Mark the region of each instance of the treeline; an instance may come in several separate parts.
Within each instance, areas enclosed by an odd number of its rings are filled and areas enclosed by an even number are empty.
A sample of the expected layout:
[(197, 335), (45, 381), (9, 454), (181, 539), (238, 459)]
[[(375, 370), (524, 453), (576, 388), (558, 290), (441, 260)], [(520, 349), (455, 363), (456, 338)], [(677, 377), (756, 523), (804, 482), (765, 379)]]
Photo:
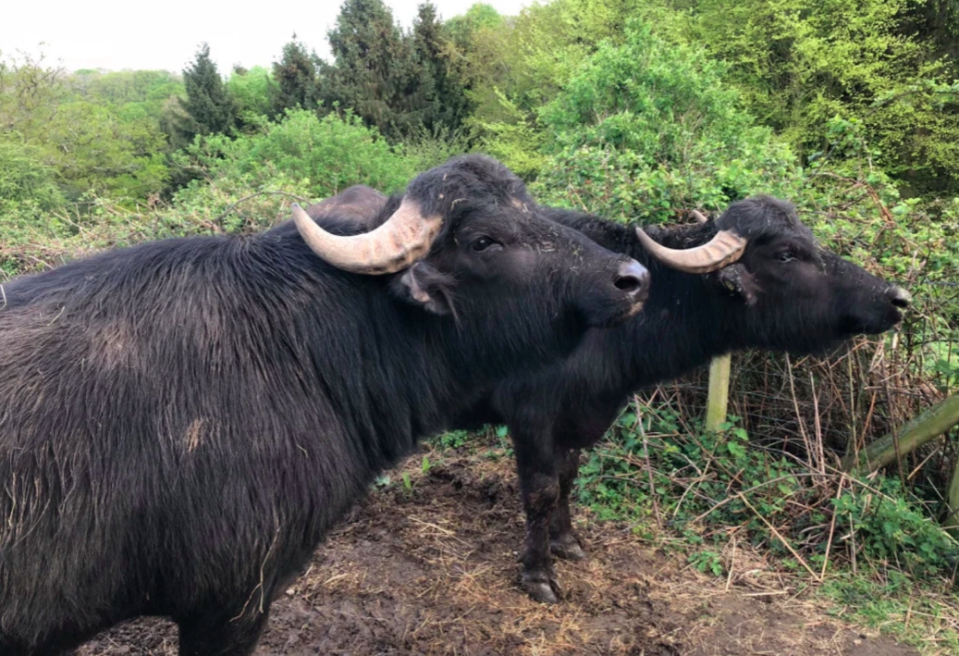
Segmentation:
[(389, 9), (379, 0), (348, 0), (343, 6), (335, 28), (328, 35), (334, 63), (325, 62), (296, 37), (282, 49), (282, 57), (271, 68), (235, 69), (226, 84), (222, 81), (206, 45), (199, 50), (193, 63), (183, 74), (186, 96), (182, 104), (183, 114), (172, 137), (178, 144), (189, 143), (198, 135), (242, 133), (261, 124), (263, 118), (274, 121), (290, 110), (303, 109), (317, 112), (319, 116), (336, 111), (349, 110), (393, 143), (419, 135), (460, 128), (469, 111), (463, 72), (455, 63), (462, 56), (453, 47), (451, 27), (459, 22), (442, 23), (433, 4), (422, 4), (411, 31), (405, 33), (395, 22)]
[[(639, 23), (647, 26), (658, 49), (633, 53), (655, 68), (657, 52), (679, 60), (676, 75), (694, 65), (735, 96), (727, 103), (755, 126), (769, 128), (803, 166), (865, 155), (907, 195), (927, 197), (955, 196), (959, 191), (959, 106), (956, 94), (959, 4), (952, 0), (865, 0), (859, 3), (814, 3), (809, 0), (657, 0), (557, 0), (505, 18), (488, 5), (476, 4), (464, 15), (443, 20), (434, 4), (422, 4), (411, 30), (401, 29), (382, 0), (346, 0), (328, 39), (333, 58), (325, 62), (294, 36), (270, 67), (237, 68), (224, 78), (204, 44), (182, 75), (159, 71), (104, 73), (84, 70), (69, 74), (40, 60), (9, 59), (0, 64), (0, 142), (4, 199), (34, 197), (45, 207), (92, 192), (118, 199), (167, 198), (188, 181), (169, 156), (206, 136), (220, 134), (234, 138), (259, 132), (267, 122), (280, 122), (287, 111), (301, 109), (323, 115), (351, 113), (394, 145), (434, 138), (493, 153), (533, 180), (549, 168), (548, 159), (568, 144), (560, 133), (555, 103), (604, 49), (628, 47)], [(699, 130), (686, 113), (682, 92), (664, 78), (652, 91), (674, 129)], [(635, 86), (634, 71), (618, 70), (605, 83), (605, 94)], [(647, 158), (658, 146), (633, 140), (630, 149)], [(855, 131), (855, 142), (837, 146), (837, 134)], [(579, 114), (576, 121), (595, 122), (602, 116)], [(617, 140), (605, 133), (603, 147)]]
[[(451, 134), (461, 127), (469, 112), (462, 72), (454, 62), (463, 58), (452, 47), (454, 33), (465, 40), (476, 21), (471, 15), (442, 22), (433, 4), (422, 5), (412, 31), (401, 30), (381, 0), (351, 0), (344, 4), (335, 29), (328, 34), (335, 60), (327, 64), (295, 36), (270, 67), (236, 68), (225, 78), (211, 58), (209, 48), (202, 43), (190, 65), (180, 74), (158, 71), (104, 72), (85, 70), (69, 73), (40, 59), (25, 56), (0, 59), (0, 207), (25, 206), (48, 210), (92, 195), (127, 202), (170, 197), (193, 177), (180, 165), (176, 154), (210, 136), (224, 135), (232, 139), (264, 133), (270, 123), (280, 123), (288, 111), (307, 110), (322, 118), (329, 114), (354, 115), (393, 145), (407, 139)], [(482, 6), (473, 12), (482, 17), (486, 11)]]
[[(959, 190), (959, 111), (955, 39), (959, 26), (956, 0), (867, 0), (857, 3), (814, 3), (809, 0), (558, 0), (503, 17), (488, 5), (476, 4), (465, 15), (442, 18), (434, 4), (423, 3), (410, 30), (401, 29), (382, 0), (346, 0), (328, 37), (332, 58), (327, 62), (294, 36), (270, 66), (220, 72), (203, 44), (185, 71), (64, 72), (41, 60), (5, 59), (0, 70), (0, 215), (19, 217), (69, 206), (77, 213), (106, 200), (121, 206), (174, 206), (188, 198), (198, 208), (202, 197), (232, 190), (299, 190), (305, 194), (336, 191), (318, 178), (362, 175), (338, 165), (338, 158), (368, 162), (390, 155), (391, 169), (405, 174), (457, 152), (480, 149), (502, 159), (553, 202), (574, 203), (613, 215), (665, 220), (691, 204), (713, 210), (750, 193), (771, 192), (801, 200), (814, 192), (819, 206), (851, 201), (844, 190), (864, 181), (889, 212), (933, 218), (948, 236)], [(335, 141), (342, 132), (372, 145), (367, 154), (343, 152)], [(288, 140), (310, 137), (309, 147)]]

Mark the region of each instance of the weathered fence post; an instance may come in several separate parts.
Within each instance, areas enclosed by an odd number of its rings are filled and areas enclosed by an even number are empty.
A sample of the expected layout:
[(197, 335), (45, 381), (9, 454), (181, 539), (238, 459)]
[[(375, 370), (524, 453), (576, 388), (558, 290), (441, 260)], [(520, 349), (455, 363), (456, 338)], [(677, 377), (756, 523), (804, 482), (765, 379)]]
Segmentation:
[[(928, 408), (902, 425), (898, 432), (898, 455), (903, 456), (944, 433), (959, 422), (959, 393), (947, 398)], [(890, 433), (872, 442), (859, 452), (857, 460), (855, 453), (848, 455), (842, 462), (843, 471), (851, 472), (868, 473), (896, 461), (897, 452), (894, 434)]]
[(726, 422), (727, 414), (731, 357), (729, 353), (713, 359), (710, 365), (706, 420), (705, 426), (708, 431), (719, 431), (722, 424)]

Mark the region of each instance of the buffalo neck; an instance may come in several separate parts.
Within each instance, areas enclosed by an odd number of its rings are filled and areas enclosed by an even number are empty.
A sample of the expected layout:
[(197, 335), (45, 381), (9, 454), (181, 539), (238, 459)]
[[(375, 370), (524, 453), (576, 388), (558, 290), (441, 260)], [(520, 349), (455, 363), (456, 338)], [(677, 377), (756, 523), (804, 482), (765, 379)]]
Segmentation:
[[(529, 323), (518, 307), (514, 312), (479, 313), (466, 311), (460, 316), (439, 316), (399, 300), (390, 291), (387, 277), (359, 276), (339, 272), (317, 258), (293, 236), (285, 247), (294, 253), (282, 259), (301, 271), (295, 286), (306, 299), (317, 297), (321, 302), (305, 302), (301, 310), (307, 315), (296, 324), (300, 333), (296, 339), (309, 346), (309, 360), (315, 364), (306, 375), (317, 378), (319, 386), (327, 390), (342, 417), (348, 417), (369, 462), (379, 467), (394, 462), (414, 448), (417, 439), (447, 428), (452, 417), (476, 403), (483, 391), (525, 366), (545, 365), (572, 351), (576, 343), (569, 336), (584, 329), (571, 326), (565, 339), (550, 341), (550, 329), (542, 334), (522, 331)], [(524, 335), (515, 345), (501, 334)], [(327, 381), (327, 367), (337, 367)], [(553, 353), (563, 344), (568, 349), (563, 353)]]
[[(693, 275), (670, 269), (651, 257), (638, 241), (634, 226), (626, 226), (586, 215), (565, 212), (556, 216), (560, 221), (578, 229), (608, 249), (629, 255), (649, 268), (652, 282), (650, 294), (641, 312), (621, 326), (612, 329), (591, 331), (573, 362), (575, 371), (597, 371), (588, 384), (595, 392), (604, 387), (608, 393), (621, 394), (679, 376), (708, 362), (715, 356), (745, 347), (740, 300), (729, 297), (713, 286), (704, 275)], [(705, 243), (717, 233), (713, 223), (682, 226), (667, 230), (655, 227), (646, 228), (647, 233), (661, 244), (673, 248), (688, 248)]]

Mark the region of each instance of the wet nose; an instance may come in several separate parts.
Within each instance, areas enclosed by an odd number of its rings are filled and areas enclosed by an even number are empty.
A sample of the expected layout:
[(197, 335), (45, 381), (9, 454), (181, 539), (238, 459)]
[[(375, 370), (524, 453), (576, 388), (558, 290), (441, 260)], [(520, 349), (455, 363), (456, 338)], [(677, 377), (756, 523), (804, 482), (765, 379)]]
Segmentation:
[(626, 292), (636, 304), (646, 299), (649, 289), (650, 275), (647, 269), (642, 265), (634, 260), (629, 260), (620, 264), (614, 283), (617, 288)]
[(911, 294), (901, 287), (894, 285), (886, 290), (886, 295), (894, 306), (898, 308), (906, 308), (911, 304), (912, 300)]

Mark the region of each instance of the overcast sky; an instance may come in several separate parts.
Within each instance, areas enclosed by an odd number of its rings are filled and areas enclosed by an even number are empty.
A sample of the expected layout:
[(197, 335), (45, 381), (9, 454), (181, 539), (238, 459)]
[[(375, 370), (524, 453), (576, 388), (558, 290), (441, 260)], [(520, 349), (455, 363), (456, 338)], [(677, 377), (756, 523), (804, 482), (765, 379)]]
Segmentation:
[[(295, 32), (298, 38), (324, 58), (329, 55), (326, 33), (335, 23), (341, 0), (263, 0), (245, 6), (240, 2), (212, 2), (201, 0), (160, 0), (142, 3), (127, 0), (12, 0), (5, 5), (0, 26), (0, 51), (6, 57), (18, 50), (36, 54), (42, 50), (51, 63), (59, 61), (69, 70), (96, 68), (112, 70), (135, 69), (161, 69), (180, 71), (191, 61), (199, 44), (206, 40), (222, 74), (228, 72), (234, 64), (267, 66), (280, 56), (282, 48)], [(403, 27), (410, 28), (420, 0), (384, 0)], [(443, 19), (465, 12), (476, 0), (433, 0)], [(483, 0), (504, 14), (516, 14), (529, 0)]]

